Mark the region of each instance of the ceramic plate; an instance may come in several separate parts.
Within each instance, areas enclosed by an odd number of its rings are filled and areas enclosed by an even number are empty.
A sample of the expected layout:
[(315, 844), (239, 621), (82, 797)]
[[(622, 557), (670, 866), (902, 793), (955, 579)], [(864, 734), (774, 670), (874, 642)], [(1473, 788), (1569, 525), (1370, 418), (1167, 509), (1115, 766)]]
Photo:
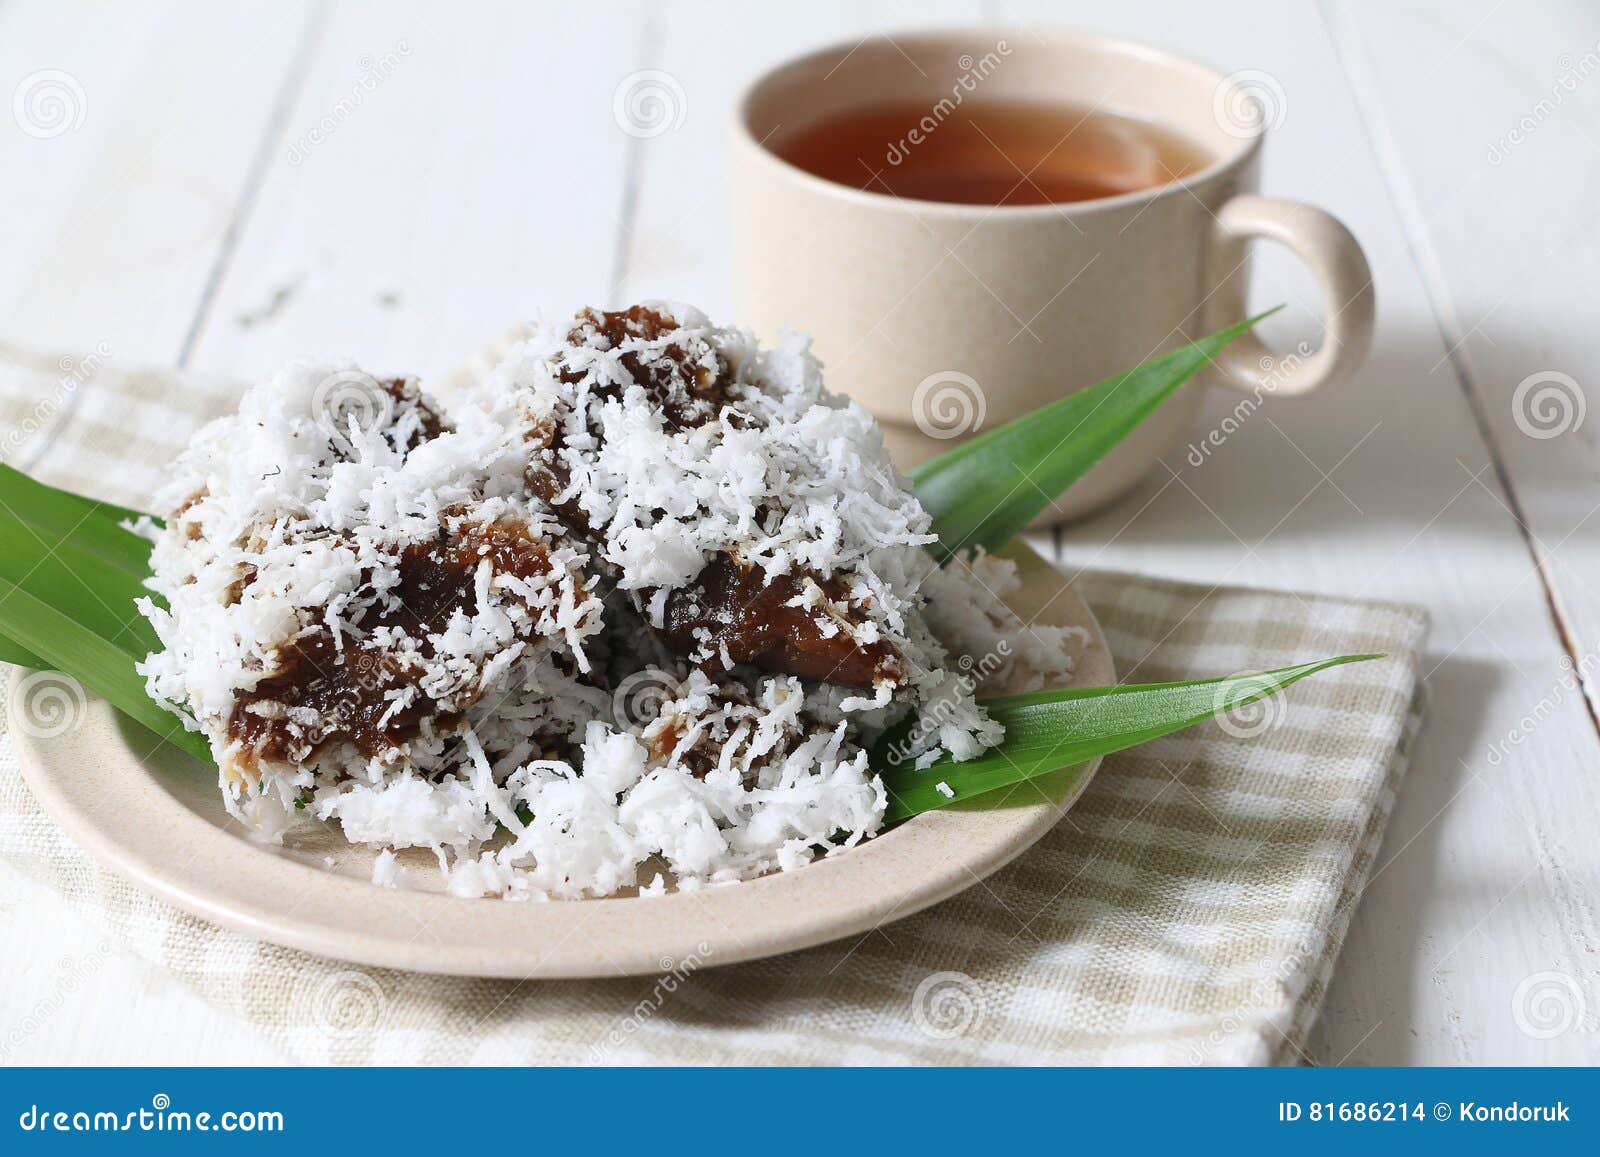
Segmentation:
[[(77, 726), (50, 737), (11, 727), (25, 779), (51, 816), (102, 863), (191, 913), (267, 941), (359, 963), (427, 972), (507, 978), (605, 977), (654, 973), (689, 958), (710, 966), (765, 957), (868, 931), (945, 899), (998, 869), (1040, 838), (1084, 790), (1098, 762), (1062, 769), (1015, 790), (920, 816), (841, 855), (754, 881), (657, 897), (526, 903), (444, 896), (426, 853), (408, 853), (409, 890), (382, 888), (370, 883), (371, 853), (343, 845), (338, 833), (314, 824), (282, 848), (255, 843), (223, 810), (212, 770), (165, 744), (151, 752), (148, 734), (124, 722), (97, 699), (83, 710)], [(1077, 653), (1077, 685), (1107, 685), (1114, 681), (1112, 660), (1095, 618), (1052, 566), (1020, 546), (1024, 588), (1011, 602), (1024, 619), (1087, 628), (1091, 640)]]

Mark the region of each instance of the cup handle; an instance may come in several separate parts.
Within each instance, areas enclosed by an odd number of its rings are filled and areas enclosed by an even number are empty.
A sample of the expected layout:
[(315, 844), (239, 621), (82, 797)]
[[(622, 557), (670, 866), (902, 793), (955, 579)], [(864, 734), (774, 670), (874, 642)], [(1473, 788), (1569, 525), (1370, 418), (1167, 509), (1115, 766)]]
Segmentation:
[(1305, 394), (1327, 383), (1347, 380), (1362, 363), (1370, 346), (1374, 322), (1375, 299), (1369, 265), (1356, 239), (1340, 221), (1319, 209), (1297, 202), (1242, 193), (1227, 201), (1216, 218), (1207, 257), (1211, 272), (1206, 284), (1216, 286), (1206, 310), (1209, 331), (1225, 327), (1244, 317), (1248, 242), (1259, 237), (1285, 244), (1308, 266), (1320, 284), (1326, 304), (1324, 333), (1320, 348), (1279, 355), (1249, 331), (1228, 345), (1214, 360), (1225, 384), (1250, 392), (1262, 391), (1290, 396)]

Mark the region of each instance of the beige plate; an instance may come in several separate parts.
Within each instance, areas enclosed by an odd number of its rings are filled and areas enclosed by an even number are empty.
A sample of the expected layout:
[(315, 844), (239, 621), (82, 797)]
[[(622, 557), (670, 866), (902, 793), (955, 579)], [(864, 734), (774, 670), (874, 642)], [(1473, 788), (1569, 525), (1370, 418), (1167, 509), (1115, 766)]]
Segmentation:
[[(657, 897), (538, 903), (466, 900), (426, 891), (381, 888), (369, 883), (371, 856), (322, 829), (281, 849), (251, 842), (224, 813), (212, 772), (169, 746), (148, 754), (147, 734), (127, 725), (103, 702), (93, 701), (76, 727), (49, 739), (11, 727), (24, 776), (48, 812), (95, 857), (154, 893), (203, 918), (268, 941), (359, 963), (427, 972), (515, 978), (600, 977), (653, 973), (690, 958), (712, 965), (770, 956), (861, 933), (944, 900), (1004, 865), (1040, 838), (1082, 792), (1099, 761), (1057, 771), (997, 803), (974, 802), (922, 815), (848, 852), (793, 871), (734, 885)], [(1016, 552), (1026, 584), (1012, 604), (1026, 619), (1087, 628), (1092, 639), (1077, 658), (1078, 685), (1107, 685), (1114, 681), (1113, 663), (1096, 620), (1055, 569), (1023, 546)], [(424, 869), (413, 872), (419, 887), (437, 886)]]

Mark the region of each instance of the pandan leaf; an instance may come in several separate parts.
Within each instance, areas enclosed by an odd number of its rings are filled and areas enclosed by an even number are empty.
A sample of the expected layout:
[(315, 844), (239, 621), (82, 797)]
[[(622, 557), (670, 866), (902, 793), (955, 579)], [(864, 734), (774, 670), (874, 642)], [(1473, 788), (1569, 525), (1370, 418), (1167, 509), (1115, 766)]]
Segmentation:
[(145, 680), (134, 669), (135, 659), (125, 650), (4, 578), (0, 578), (0, 631), (15, 644), (38, 656), (45, 667), (73, 677), (87, 690), (107, 700), (111, 705), (158, 736), (203, 760), (211, 761), (210, 746), (202, 735), (186, 730), (182, 722), (147, 694)]
[[(1003, 743), (976, 758), (959, 764), (946, 758), (921, 771), (908, 759), (896, 759), (914, 722), (889, 732), (874, 748), (871, 758), (891, 797), (885, 821), (892, 823), (1156, 739), (1277, 693), (1296, 682), (1331, 667), (1384, 657), (1374, 653), (1326, 659), (1254, 674), (1176, 683), (1067, 689), (981, 700), (991, 716), (1006, 727)], [(942, 782), (954, 791), (954, 798), (946, 797), (936, 786)]]
[(1223, 348), (1276, 309), (1247, 320), (1049, 404), (992, 431), (972, 439), (909, 472), (917, 496), (931, 516), (940, 541), (930, 548), (941, 560), (972, 547), (998, 549), (1018, 534), (1058, 496), (1124, 439)]
[(123, 528), (120, 522), (137, 520), (141, 515), (127, 508), (97, 501), (40, 483), (11, 467), (0, 465), (0, 514), (31, 526), (49, 543), (72, 534), (84, 550), (142, 580), (149, 574), (148, 559), (151, 545), (148, 540)]

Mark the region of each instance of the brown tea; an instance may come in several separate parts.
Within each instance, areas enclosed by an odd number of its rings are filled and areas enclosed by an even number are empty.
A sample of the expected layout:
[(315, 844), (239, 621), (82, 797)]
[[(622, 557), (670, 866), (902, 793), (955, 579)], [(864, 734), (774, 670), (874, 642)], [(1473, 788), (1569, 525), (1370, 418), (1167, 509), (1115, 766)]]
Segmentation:
[(771, 146), (780, 157), (825, 180), (910, 199), (968, 204), (1031, 205), (1087, 201), (1159, 186), (1194, 173), (1212, 161), (1196, 144), (1162, 127), (1134, 118), (1062, 104), (994, 100), (932, 107), (924, 103), (863, 105), (774, 138)]

